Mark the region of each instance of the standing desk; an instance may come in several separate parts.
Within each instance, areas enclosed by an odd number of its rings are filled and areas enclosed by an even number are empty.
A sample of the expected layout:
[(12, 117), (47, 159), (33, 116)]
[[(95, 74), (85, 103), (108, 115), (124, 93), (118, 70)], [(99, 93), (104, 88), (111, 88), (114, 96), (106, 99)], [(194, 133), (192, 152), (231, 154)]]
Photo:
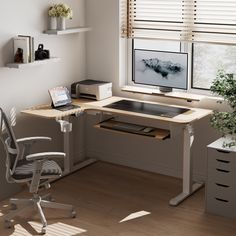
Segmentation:
[[(212, 112), (211, 110), (168, 105), (174, 107), (188, 108), (189, 111), (171, 118), (167, 117), (152, 115), (145, 114), (103, 107), (109, 104), (119, 101), (123, 99), (137, 101), (141, 100), (130, 99), (119, 97), (112, 97), (101, 101), (93, 101), (85, 99), (77, 99), (73, 100), (73, 104), (80, 105), (80, 108), (74, 109), (67, 111), (60, 111), (52, 109), (50, 105), (46, 105), (38, 106), (28, 109), (22, 111), (22, 113), (33, 116), (57, 120), (61, 125), (61, 131), (64, 132), (64, 151), (67, 157), (65, 160), (65, 175), (72, 171), (79, 169), (95, 162), (95, 159), (88, 159), (74, 166), (73, 158), (69, 158), (69, 133), (71, 130), (71, 124), (68, 118), (72, 115), (79, 115), (84, 112), (94, 111), (101, 112), (102, 115), (107, 113), (112, 114), (123, 116), (127, 116), (138, 117), (159, 121), (166, 122), (170, 124), (178, 125), (182, 127), (183, 137), (183, 177), (182, 192), (178, 195), (170, 200), (169, 205), (176, 206), (196, 191), (203, 186), (203, 183), (193, 183), (192, 176), (192, 165), (191, 148), (194, 138), (193, 126), (192, 126), (194, 122), (203, 118), (211, 114)], [(160, 103), (154, 102), (140, 101), (147, 103), (165, 105)]]

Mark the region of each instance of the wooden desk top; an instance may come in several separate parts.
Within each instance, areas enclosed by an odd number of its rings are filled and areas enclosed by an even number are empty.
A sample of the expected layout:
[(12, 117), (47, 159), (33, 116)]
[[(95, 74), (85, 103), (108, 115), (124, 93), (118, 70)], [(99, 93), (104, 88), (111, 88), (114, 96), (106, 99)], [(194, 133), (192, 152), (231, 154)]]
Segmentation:
[[(169, 105), (161, 103), (154, 102), (148, 101), (143, 101), (139, 100), (113, 96), (113, 97), (104, 100), (98, 101), (94, 101), (86, 99), (74, 99), (72, 104), (80, 105), (81, 108), (74, 109), (67, 111), (60, 111), (52, 109), (50, 105), (44, 105), (38, 106), (28, 109), (22, 111), (22, 113), (34, 116), (51, 119), (59, 119), (66, 116), (73, 114), (79, 113), (80, 111), (93, 110), (108, 112), (122, 115), (142, 117), (144, 118), (155, 119), (169, 122), (186, 124), (198, 120), (211, 114), (213, 110), (186, 107), (173, 105)], [(142, 102), (153, 104), (158, 104), (168, 106), (185, 108), (190, 109), (189, 111), (171, 118), (159, 116), (133, 112), (126, 111), (103, 107), (109, 104), (115, 102), (122, 100), (123, 99)]]
[(21, 113), (33, 116), (50, 119), (59, 119), (63, 117), (64, 117), (78, 113), (83, 110), (80, 108), (73, 109), (66, 111), (61, 111), (54, 109), (52, 109), (51, 105), (47, 104), (46, 104), (44, 105), (43, 105), (32, 107), (28, 109), (22, 110)]

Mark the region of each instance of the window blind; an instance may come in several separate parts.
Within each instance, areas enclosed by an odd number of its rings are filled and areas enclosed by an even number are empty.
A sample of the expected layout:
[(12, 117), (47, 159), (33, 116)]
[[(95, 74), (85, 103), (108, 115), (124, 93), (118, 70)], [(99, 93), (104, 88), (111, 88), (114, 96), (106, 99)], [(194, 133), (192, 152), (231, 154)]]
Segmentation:
[(184, 41), (203, 42), (223, 43), (236, 44), (236, 0), (122, 0), (121, 9), (121, 19), (122, 37), (137, 38), (164, 39)]

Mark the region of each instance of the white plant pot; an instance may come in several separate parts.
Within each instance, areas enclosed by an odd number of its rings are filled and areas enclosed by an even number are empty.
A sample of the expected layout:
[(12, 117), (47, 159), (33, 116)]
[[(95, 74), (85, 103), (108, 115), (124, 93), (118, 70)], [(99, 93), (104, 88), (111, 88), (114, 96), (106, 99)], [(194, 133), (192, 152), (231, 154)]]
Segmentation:
[(55, 17), (49, 17), (49, 30), (56, 30), (57, 28), (57, 18)]
[(236, 144), (236, 134), (230, 135), (229, 133), (227, 136), (226, 134), (223, 138), (223, 142), (222, 147), (228, 146), (229, 148), (229, 144), (231, 146), (235, 146)]
[(57, 29), (60, 30), (65, 30), (66, 28), (66, 18), (64, 17), (58, 17), (57, 20)]

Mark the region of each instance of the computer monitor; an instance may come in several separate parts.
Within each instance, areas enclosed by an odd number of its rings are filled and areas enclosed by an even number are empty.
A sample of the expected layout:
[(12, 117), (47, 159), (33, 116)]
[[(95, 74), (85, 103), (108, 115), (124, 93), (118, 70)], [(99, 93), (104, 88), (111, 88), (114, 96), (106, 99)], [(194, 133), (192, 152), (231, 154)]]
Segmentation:
[(132, 79), (134, 83), (139, 84), (159, 86), (161, 91), (170, 91), (174, 88), (180, 89), (187, 90), (188, 86), (188, 54), (186, 53), (175, 52), (159, 51), (154, 50), (134, 49), (133, 52), (133, 77)]

